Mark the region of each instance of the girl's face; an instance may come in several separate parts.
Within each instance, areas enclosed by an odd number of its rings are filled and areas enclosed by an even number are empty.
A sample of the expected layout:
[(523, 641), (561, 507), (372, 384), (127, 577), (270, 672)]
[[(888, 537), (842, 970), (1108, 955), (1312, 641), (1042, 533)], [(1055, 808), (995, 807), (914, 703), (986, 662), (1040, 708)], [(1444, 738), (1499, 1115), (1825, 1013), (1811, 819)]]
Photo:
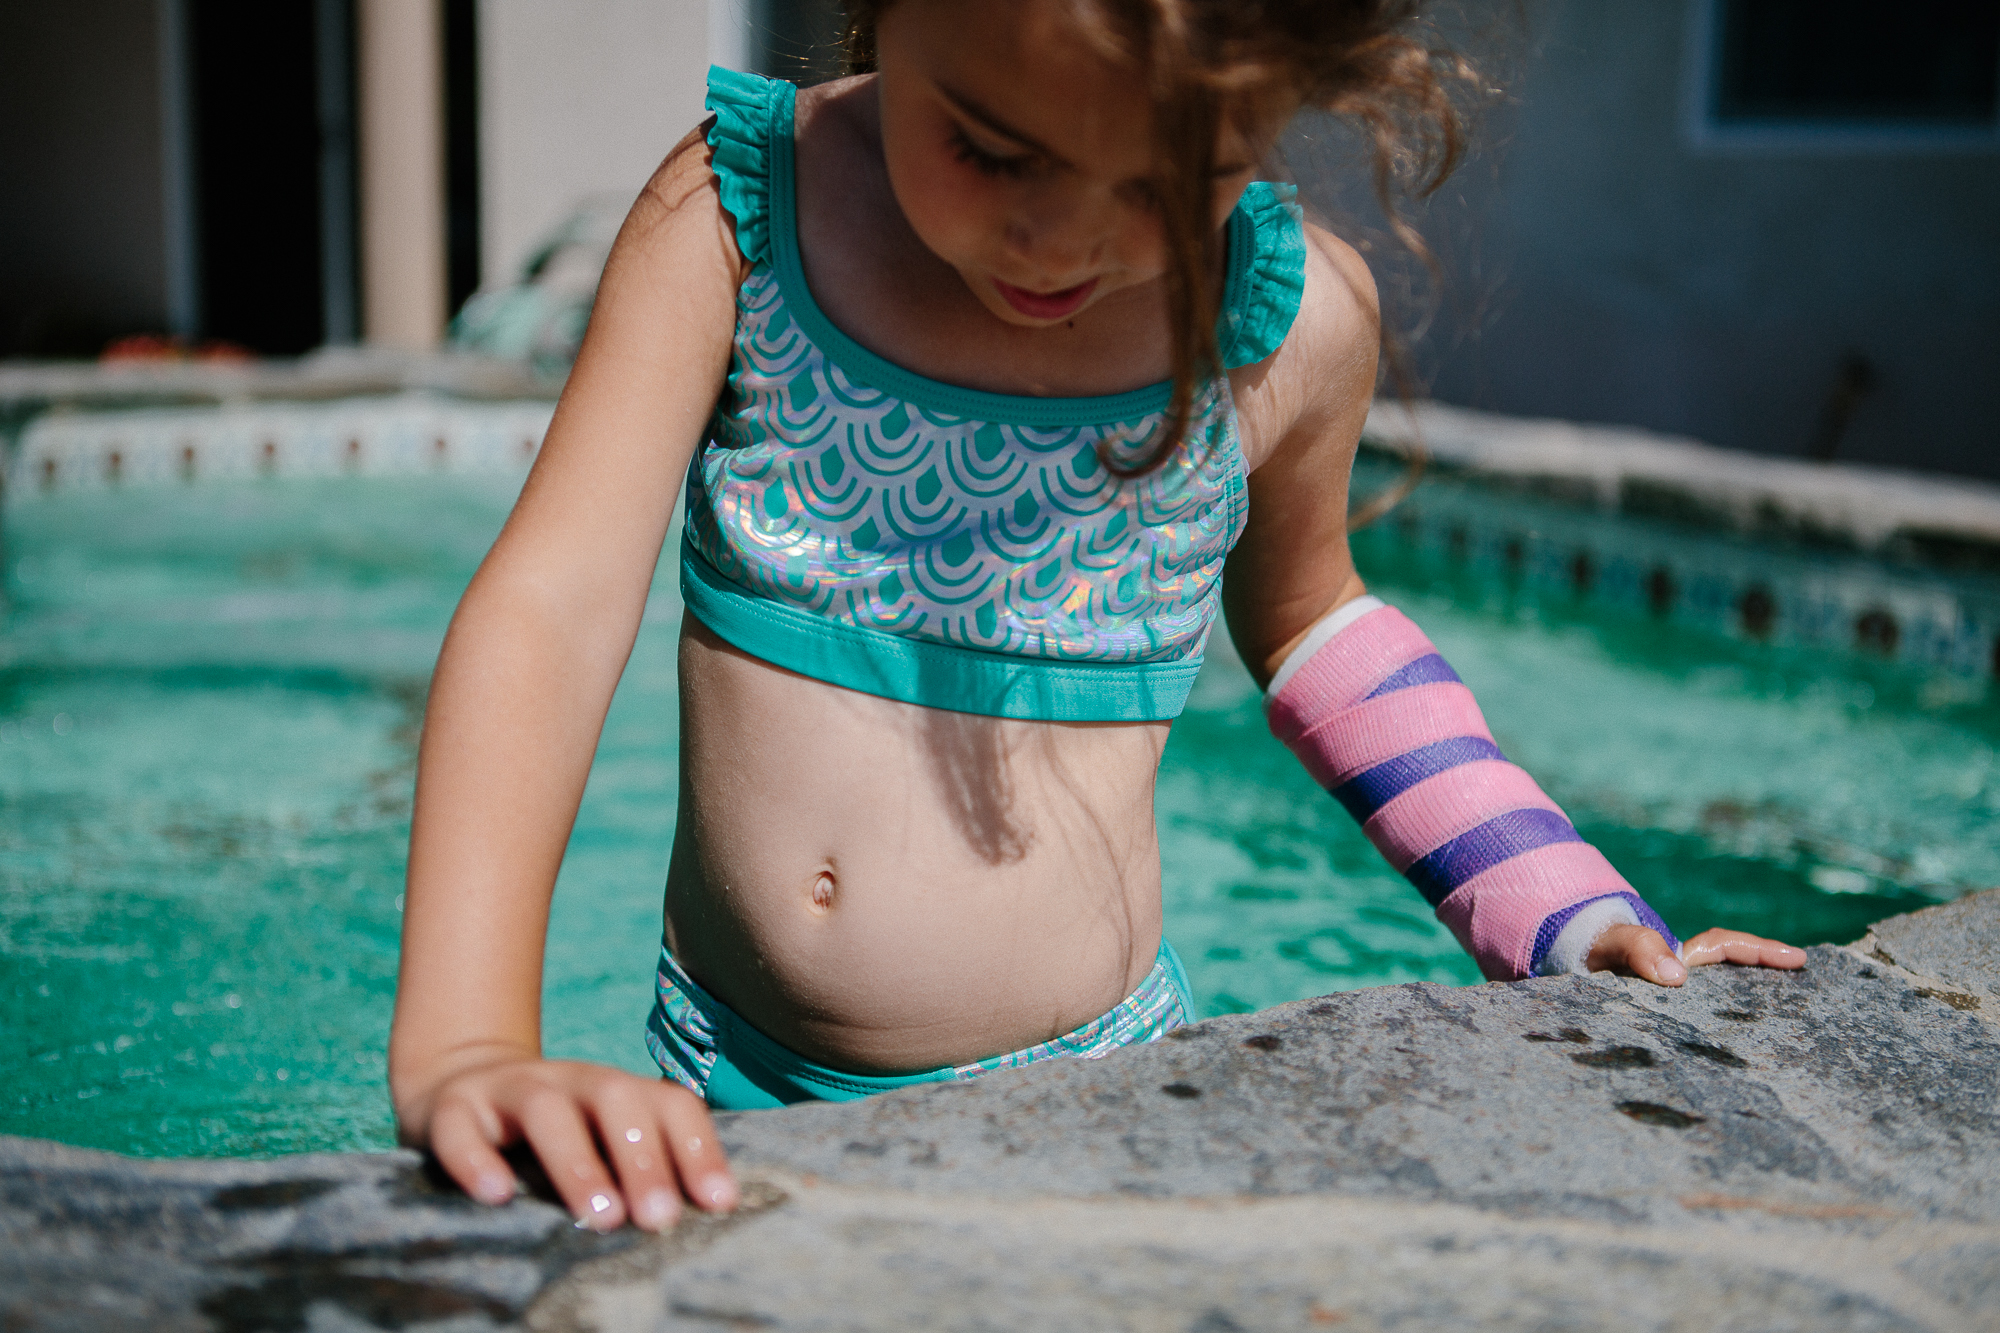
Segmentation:
[[(1158, 281), (1168, 264), (1151, 185), (1153, 168), (1150, 108), (1138, 78), (1098, 57), (1064, 17), (1062, 0), (902, 0), (883, 13), (877, 30), (882, 136), (889, 177), (900, 206), (923, 243), (954, 268), (989, 311), (1008, 324), (1035, 327), (1055, 325), (1117, 292)], [(1213, 223), (1219, 228), (1251, 178), (1264, 144), (1227, 129), (1217, 149)]]

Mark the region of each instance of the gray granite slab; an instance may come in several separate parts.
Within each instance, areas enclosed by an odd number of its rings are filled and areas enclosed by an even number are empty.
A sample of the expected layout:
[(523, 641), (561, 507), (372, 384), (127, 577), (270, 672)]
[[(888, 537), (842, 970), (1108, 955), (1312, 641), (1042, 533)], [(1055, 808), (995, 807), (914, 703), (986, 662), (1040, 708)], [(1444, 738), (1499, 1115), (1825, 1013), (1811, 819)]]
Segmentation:
[(1938, 980), (1981, 1001), (1977, 1007), (2000, 1020), (2000, 893), (1971, 894), (1953, 903), (1899, 916), (1876, 924), (1858, 949), (1919, 976)]
[(1671, 1229), (1510, 1217), (1452, 1205), (1387, 1202), (1330, 1194), (1202, 1201), (923, 1194), (790, 1181), (766, 1218), (687, 1241), (647, 1244), (612, 1261), (577, 1268), (536, 1306), (528, 1322), (540, 1333), (645, 1333), (720, 1329), (1155, 1330), (1194, 1333), (1335, 1327), (1344, 1329), (1899, 1330), (1991, 1327), (1996, 1256), (1991, 1232), (1880, 1218), (1859, 1231), (1826, 1219), (1735, 1213), (1717, 1221)]
[(544, 1200), (487, 1211), (440, 1185), (413, 1154), (300, 1157), (271, 1162), (143, 1162), (22, 1139), (0, 1139), (0, 1329), (13, 1330), (369, 1330), (992, 1329), (1250, 1330), (1319, 1328), (2000, 1329), (2000, 1028), (1965, 1001), (2000, 939), (2000, 894), (1879, 925), (1865, 944), (1908, 955), (1818, 947), (1801, 974), (1706, 968), (1675, 992), (1605, 976), (1454, 988), (1415, 985), (1354, 992), (1204, 1023), (1151, 1047), (854, 1102), (722, 1117), (722, 1132), (748, 1185), (749, 1206), (730, 1219), (693, 1218), (661, 1238), (583, 1234)]
[(576, 1230), (564, 1210), (532, 1197), (498, 1210), (473, 1203), (413, 1153), (302, 1155), (268, 1161), (212, 1160), (146, 1161), (0, 1135), (0, 1329), (84, 1333), (131, 1329), (149, 1333), (354, 1328), (484, 1329), (515, 1326), (537, 1293), (573, 1263), (631, 1246), (636, 1234), (602, 1237)]
[(1454, 988), (1421, 984), (1356, 991), (1195, 1025), (1160, 1043), (1099, 1062), (1059, 1062), (959, 1086), (904, 1091), (843, 1106), (820, 1105), (726, 1117), (721, 1135), (739, 1161), (853, 1184), (911, 1190), (1153, 1197), (1275, 1196), (1325, 1192), (1460, 1204), (1516, 1215), (1673, 1224), (1688, 1211), (1683, 1199), (1708, 1192), (1811, 1205), (1871, 1205), (1922, 1215), (2000, 1223), (2000, 1032), (1846, 950), (1820, 946), (1801, 973), (1706, 968), (1678, 991), (1608, 976)]

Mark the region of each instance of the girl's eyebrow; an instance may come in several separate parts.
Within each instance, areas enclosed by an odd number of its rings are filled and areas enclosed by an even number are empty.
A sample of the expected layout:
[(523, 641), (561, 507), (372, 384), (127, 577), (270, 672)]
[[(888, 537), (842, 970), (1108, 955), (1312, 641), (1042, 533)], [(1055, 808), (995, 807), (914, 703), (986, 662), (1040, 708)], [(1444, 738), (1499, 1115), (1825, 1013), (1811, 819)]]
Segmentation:
[(948, 103), (968, 118), (978, 122), (988, 130), (1011, 140), (1061, 166), (1067, 167), (1071, 165), (1065, 158), (1036, 139), (1011, 126), (970, 98), (938, 83), (938, 90)]

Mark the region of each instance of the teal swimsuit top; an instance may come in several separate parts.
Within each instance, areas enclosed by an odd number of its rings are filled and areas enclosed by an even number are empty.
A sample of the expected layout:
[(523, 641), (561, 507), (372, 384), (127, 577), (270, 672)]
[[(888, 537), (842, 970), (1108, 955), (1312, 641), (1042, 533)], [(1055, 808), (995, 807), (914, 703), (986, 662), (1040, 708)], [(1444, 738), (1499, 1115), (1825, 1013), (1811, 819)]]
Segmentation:
[[(1106, 397), (1028, 397), (985, 393), (924, 378), (874, 355), (839, 330), (816, 305), (801, 267), (795, 219), (793, 86), (712, 67), (707, 88), (713, 168), (750, 272), (740, 287), (728, 385), (689, 478), (681, 583), (687, 609), (724, 640), (779, 667), (865, 693), (952, 711), (1037, 720), (1155, 720), (1178, 716), (1194, 680), (1217, 608), (1223, 562), (1246, 522), (1245, 474), (1228, 380), (1217, 376), (1198, 397), (1185, 441), (1168, 463), (1140, 479), (1120, 480), (1101, 465), (1099, 447), (1118, 460), (1142, 458), (1166, 414), (1171, 383)], [(1217, 339), (1225, 368), (1249, 365), (1273, 353), (1293, 324), (1303, 287), (1304, 237), (1290, 187), (1252, 183), (1227, 222), (1228, 274)]]

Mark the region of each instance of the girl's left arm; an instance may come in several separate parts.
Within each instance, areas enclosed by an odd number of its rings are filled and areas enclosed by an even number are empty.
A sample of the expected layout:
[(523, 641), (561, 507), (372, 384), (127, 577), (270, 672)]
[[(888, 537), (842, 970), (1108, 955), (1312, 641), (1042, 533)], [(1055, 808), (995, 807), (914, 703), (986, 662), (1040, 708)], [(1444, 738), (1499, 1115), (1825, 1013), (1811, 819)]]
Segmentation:
[(1275, 355), (1234, 376), (1249, 477), (1249, 524), (1228, 565), (1222, 596), (1231, 637), (1266, 696), (1269, 723), (1321, 783), (1354, 814), (1377, 847), (1425, 896), (1492, 979), (1507, 979), (1555, 971), (1622, 970), (1663, 985), (1681, 985), (1688, 967), (1723, 961), (1787, 968), (1803, 966), (1804, 951), (1740, 932), (1712, 929), (1676, 948), (1664, 924), (1529, 778), (1500, 754), (1470, 694), (1416, 626), (1368, 594), (1354, 567), (1347, 539), (1348, 481), (1376, 380), (1379, 316), (1373, 280), (1359, 254), (1336, 238), (1309, 225), (1305, 296), (1293, 330)]

